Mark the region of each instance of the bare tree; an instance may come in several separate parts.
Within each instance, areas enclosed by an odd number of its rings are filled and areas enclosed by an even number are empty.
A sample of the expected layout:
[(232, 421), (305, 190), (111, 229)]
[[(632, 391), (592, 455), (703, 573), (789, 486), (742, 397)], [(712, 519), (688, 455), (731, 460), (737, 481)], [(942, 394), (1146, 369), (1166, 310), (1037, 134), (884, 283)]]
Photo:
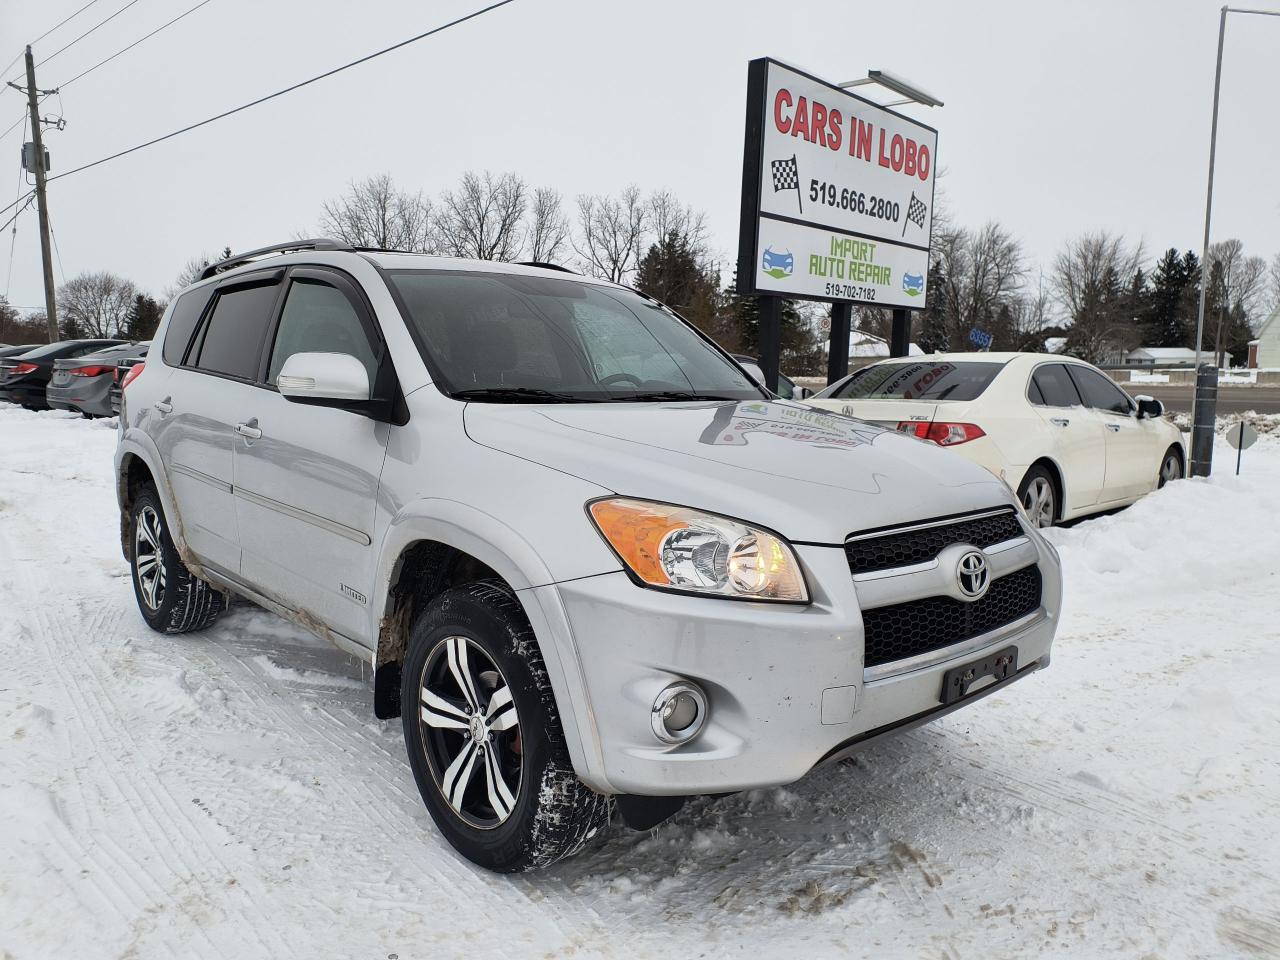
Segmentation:
[(226, 247), (216, 256), (211, 256), (207, 253), (187, 260), (172, 284), (165, 289), (164, 295), (165, 301), (171, 301), (179, 295), (185, 288), (198, 281), (202, 273), (212, 262), (229, 259), (232, 255), (230, 247)]
[(1248, 316), (1253, 317), (1264, 306), (1260, 301), (1266, 296), (1267, 264), (1261, 257), (1244, 255), (1243, 242), (1234, 238), (1210, 245), (1209, 251), (1210, 269), (1215, 262), (1221, 264), (1223, 289), (1227, 309), (1241, 304)]
[(534, 192), (526, 230), (525, 245), (530, 260), (543, 263), (556, 263), (559, 256), (569, 242), (569, 225), (561, 207), (561, 195), (552, 188), (538, 188)]
[(577, 235), (573, 240), (575, 249), (583, 261), (583, 268), (592, 275), (615, 282), (622, 282), (637, 266), (648, 221), (647, 213), (638, 188), (632, 184), (615, 197), (600, 195), (582, 195), (577, 198)]
[(487, 171), (482, 176), (470, 171), (463, 175), (457, 190), (444, 192), (440, 199), (441, 210), (436, 222), (437, 244), (442, 252), (454, 256), (488, 260), (517, 260), (524, 242), (523, 222), (526, 205), (527, 188), (523, 180), (511, 172), (495, 177)]
[(1263, 315), (1269, 317), (1275, 310), (1280, 309), (1280, 252), (1273, 257), (1268, 269), (1266, 285), (1266, 301), (1263, 306)]
[(706, 259), (709, 230), (705, 213), (694, 209), (691, 204), (682, 205), (669, 190), (652, 192), (647, 203), (648, 231), (659, 244), (673, 235), (700, 261)]
[(1002, 308), (1014, 300), (1021, 286), (1026, 269), (1021, 244), (1008, 229), (993, 220), (975, 231), (946, 226), (933, 230), (934, 258), (940, 269), (942, 290), (938, 292), (941, 299), (951, 349), (961, 349), (969, 329), (991, 324)]
[(346, 195), (323, 204), (320, 228), (326, 234), (355, 246), (412, 252), (431, 252), (431, 204), (420, 193), (412, 194), (398, 190), (389, 175), (384, 173), (350, 184)]
[(107, 272), (81, 274), (64, 283), (57, 291), (57, 306), (63, 325), (69, 333), (90, 338), (108, 338), (117, 336), (122, 332), (132, 301), (138, 291), (129, 280)]
[(1052, 275), (1052, 285), (1071, 322), (1067, 346), (1069, 352), (1091, 362), (1102, 362), (1113, 351), (1130, 349), (1140, 341), (1141, 331), (1130, 314), (1132, 306), (1126, 296), (1126, 285), (1138, 268), (1142, 258), (1141, 246), (1130, 247), (1123, 237), (1101, 231), (1083, 235), (1069, 242), (1055, 258)]

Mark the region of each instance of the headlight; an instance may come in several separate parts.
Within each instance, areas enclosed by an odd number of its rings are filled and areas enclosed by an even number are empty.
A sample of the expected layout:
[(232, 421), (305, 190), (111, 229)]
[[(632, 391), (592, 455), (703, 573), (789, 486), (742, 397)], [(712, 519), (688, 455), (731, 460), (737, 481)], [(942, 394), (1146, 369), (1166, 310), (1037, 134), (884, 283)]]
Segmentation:
[(726, 518), (683, 507), (617, 497), (589, 503), (589, 513), (603, 537), (634, 576), (645, 585), (668, 590), (742, 599), (805, 603), (810, 600), (799, 564), (790, 546), (777, 535)]

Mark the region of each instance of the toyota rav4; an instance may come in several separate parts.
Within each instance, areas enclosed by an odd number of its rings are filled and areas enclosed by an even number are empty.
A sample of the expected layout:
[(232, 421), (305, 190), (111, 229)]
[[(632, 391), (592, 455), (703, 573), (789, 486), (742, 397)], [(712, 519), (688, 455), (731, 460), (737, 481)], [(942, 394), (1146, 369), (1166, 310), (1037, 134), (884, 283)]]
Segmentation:
[(574, 853), (617, 812), (633, 828), (655, 825), (689, 797), (790, 783), (881, 734), (930, 720), (1016, 682), (1048, 663), (1061, 597), (1059, 560), (999, 478), (933, 444), (848, 417), (771, 398), (727, 353), (661, 303), (632, 289), (545, 266), (466, 261), (353, 249), (335, 241), (298, 241), (216, 264), (170, 304), (148, 357), (126, 376), (116, 459), (122, 540), (141, 614), (151, 628), (173, 634), (208, 627), (236, 594), (279, 614), (372, 664), (375, 716), (401, 717), (409, 763), (430, 814), (455, 849), (495, 871), (530, 869)]

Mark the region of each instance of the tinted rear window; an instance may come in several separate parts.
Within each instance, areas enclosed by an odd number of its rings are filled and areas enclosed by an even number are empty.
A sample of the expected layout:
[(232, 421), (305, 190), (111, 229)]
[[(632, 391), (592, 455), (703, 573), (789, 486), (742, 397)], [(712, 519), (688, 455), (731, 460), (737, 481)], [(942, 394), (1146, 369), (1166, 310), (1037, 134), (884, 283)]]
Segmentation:
[(194, 364), (200, 369), (248, 380), (257, 379), (262, 343), (278, 289), (276, 284), (240, 288), (220, 293), (199, 344), (199, 355)]
[(163, 349), (163, 359), (166, 364), (178, 367), (182, 362), (193, 333), (211, 293), (208, 287), (182, 294), (175, 303), (166, 332)]
[(963, 401), (976, 399), (996, 377), (1003, 365), (997, 362), (932, 360), (883, 363), (865, 367), (832, 393), (823, 395), (833, 399), (916, 399), (936, 401), (948, 400)]
[(1063, 364), (1044, 364), (1035, 370), (1032, 379), (1034, 385), (1038, 390), (1041, 399), (1037, 401), (1033, 392), (1032, 401), (1055, 407), (1065, 407), (1081, 405), (1080, 397)]

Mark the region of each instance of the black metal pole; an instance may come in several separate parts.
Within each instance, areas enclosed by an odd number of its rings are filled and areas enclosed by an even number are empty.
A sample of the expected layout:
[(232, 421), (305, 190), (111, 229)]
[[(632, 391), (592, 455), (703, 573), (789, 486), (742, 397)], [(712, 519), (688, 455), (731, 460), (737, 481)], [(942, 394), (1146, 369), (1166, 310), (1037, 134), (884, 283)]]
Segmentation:
[(1238, 428), (1237, 462), (1236, 475), (1239, 476), (1241, 467), (1241, 460), (1243, 447), (1244, 431), (1244, 421), (1241, 421)]
[(777, 394), (780, 362), (780, 334), (782, 303), (782, 297), (764, 295), (759, 298), (759, 340), (761, 369), (764, 374), (766, 388), (773, 393)]
[(911, 317), (910, 311), (904, 308), (895, 308), (892, 312), (892, 323), (890, 349), (890, 357), (904, 357), (909, 355)]
[(847, 375), (852, 306), (848, 303), (832, 303), (831, 309), (828, 366), (828, 383), (834, 383)]
[(1199, 366), (1196, 376), (1196, 388), (1192, 422), (1191, 441), (1190, 476), (1210, 477), (1218, 386), (1218, 369), (1216, 364), (1205, 363)]

